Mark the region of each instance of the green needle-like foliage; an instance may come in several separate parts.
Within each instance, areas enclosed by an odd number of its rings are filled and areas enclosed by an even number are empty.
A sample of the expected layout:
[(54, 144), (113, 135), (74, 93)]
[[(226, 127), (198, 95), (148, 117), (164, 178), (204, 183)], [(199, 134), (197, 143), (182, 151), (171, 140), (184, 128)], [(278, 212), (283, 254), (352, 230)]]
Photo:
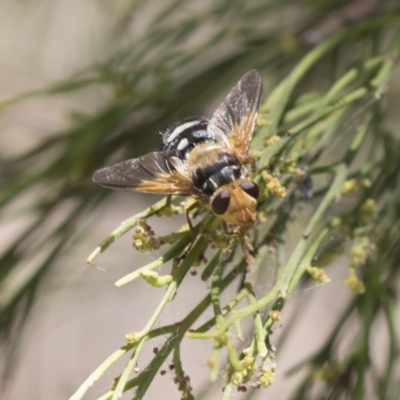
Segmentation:
[[(54, 86), (0, 103), (4, 109), (24, 100), (85, 89), (89, 85), (107, 85), (116, 96), (98, 115), (77, 117), (71, 130), (48, 138), (28, 152), (8, 160), (3, 154), (1, 178), (5, 180), (0, 195), (0, 213), (5, 214), (11, 203), (33, 189), (40, 193), (26, 211), (35, 218), (25, 232), (3, 253), (0, 262), (0, 332), (4, 341), (14, 349), (13, 332), (23, 326), (46, 272), (54, 266), (60, 253), (67, 251), (70, 238), (89, 214), (101, 204), (109, 192), (93, 186), (88, 179), (94, 170), (113, 161), (143, 155), (152, 148), (145, 138), (152, 135), (185, 105), (188, 110), (202, 108), (221, 88), (233, 83), (248, 69), (255, 68), (276, 85), (265, 93), (250, 152), (258, 164), (254, 177), (261, 189), (257, 223), (247, 236), (254, 260), (247, 259), (237, 239), (225, 235), (216, 216), (204, 209), (194, 231), (198, 237), (188, 253), (185, 249), (193, 240), (187, 226), (162, 238), (153, 233), (148, 218), (154, 215), (166, 218), (173, 214), (183, 214), (192, 200), (173, 198), (171, 207), (165, 207), (166, 198), (120, 224), (88, 257), (89, 265), (117, 239), (133, 229), (135, 249), (145, 251), (160, 249), (163, 256), (117, 280), (118, 287), (140, 278), (154, 290), (164, 290), (163, 297), (141, 331), (126, 334), (126, 342), (94, 370), (70, 399), (80, 400), (106, 370), (123, 357), (127, 364), (102, 399), (118, 399), (129, 390), (133, 399), (141, 399), (161, 369), (169, 362), (183, 399), (206, 398), (212, 387), (224, 388), (221, 398), (227, 399), (238, 390), (250, 398), (273, 383), (276, 366), (274, 359), (281, 344), (272, 342), (271, 333), (293, 292), (311, 279), (322, 283), (330, 281), (324, 269), (336, 255), (347, 251), (348, 289), (356, 293), (319, 352), (292, 371), (303, 370), (303, 379), (292, 399), (397, 398), (399, 340), (395, 322), (399, 272), (400, 168), (400, 140), (386, 128), (385, 95), (400, 53), (400, 15), (390, 12), (358, 22), (310, 48), (296, 38), (313, 27), (312, 14), (299, 16), (295, 26), (282, 25), (268, 31), (263, 24), (281, 16), (291, 1), (212, 2), (189, 14), (196, 1), (171, 0), (158, 7), (146, 32), (128, 40), (112, 57)], [(210, 282), (210, 292), (176, 324), (160, 326), (160, 317), (193, 266), (205, 264), (201, 277)], [(214, 347), (207, 358), (212, 382), (224, 373), (225, 384), (209, 386), (195, 396), (181, 356), (183, 340), (211, 340)], [(369, 353), (372, 327), (381, 315), (387, 327), (389, 346), (384, 370), (379, 372)], [(274, 255), (276, 273), (271, 290), (258, 296), (255, 285), (268, 256)], [(22, 284), (12, 285), (12, 274), (38, 252), (47, 254)], [(121, 35), (147, 6), (139, 1), (131, 2), (117, 23)], [(150, 362), (131, 378), (143, 349), (153, 337), (164, 341)], [(337, 353), (349, 331), (349, 320), (357, 320), (359, 333), (344, 357)], [(229, 301), (222, 301), (221, 294), (241, 276), (239, 289)], [(284, 257), (289, 232), (300, 232), (289, 258)], [(315, 207), (310, 218), (305, 221), (298, 206), (310, 200)], [(56, 226), (48, 221), (68, 202), (68, 209)], [(200, 326), (199, 318), (211, 307), (214, 316)], [(251, 319), (252, 330), (243, 343), (242, 331)], [(162, 276), (157, 270), (171, 260), (171, 270)], [(345, 197), (354, 199), (338, 207)]]

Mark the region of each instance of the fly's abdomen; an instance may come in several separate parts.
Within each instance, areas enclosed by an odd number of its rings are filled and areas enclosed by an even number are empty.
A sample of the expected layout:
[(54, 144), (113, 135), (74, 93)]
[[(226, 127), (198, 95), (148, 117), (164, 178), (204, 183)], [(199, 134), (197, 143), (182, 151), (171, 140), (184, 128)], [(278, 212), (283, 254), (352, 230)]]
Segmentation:
[(215, 162), (203, 167), (200, 166), (195, 169), (192, 177), (194, 186), (202, 193), (210, 197), (218, 188), (231, 182), (242, 177), (242, 172), (236, 157), (228, 153), (220, 153)]

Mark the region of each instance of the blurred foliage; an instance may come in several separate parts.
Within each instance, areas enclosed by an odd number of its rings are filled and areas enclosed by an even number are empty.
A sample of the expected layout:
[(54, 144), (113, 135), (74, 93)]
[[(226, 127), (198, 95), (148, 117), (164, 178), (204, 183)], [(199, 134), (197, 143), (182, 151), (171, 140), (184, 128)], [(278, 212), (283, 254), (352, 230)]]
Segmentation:
[[(373, 1), (368, 13), (350, 14), (348, 6), (363, 2), (328, 2), (315, 8), (315, 2), (274, 1), (198, 2), (187, 0), (170, 0), (165, 2), (126, 1), (114, 10), (116, 51), (112, 56), (50, 87), (0, 102), (2, 110), (37, 97), (58, 96), (97, 86), (107, 87), (114, 94), (110, 103), (95, 115), (75, 115), (69, 129), (55, 133), (28, 151), (10, 158), (1, 153), (1, 173), (0, 214), (3, 218), (15, 202), (28, 195), (35, 199), (23, 211), (32, 221), (25, 231), (2, 253), (0, 261), (0, 334), (8, 356), (5, 373), (10, 374), (18, 336), (37, 296), (42, 279), (68, 245), (72, 236), (110, 192), (92, 185), (89, 179), (94, 170), (111, 162), (144, 154), (154, 147), (149, 138), (183, 110), (200, 110), (224, 88), (231, 86), (248, 69), (255, 68), (262, 72), (267, 82), (281, 82), (267, 97), (262, 107), (253, 145), (253, 153), (259, 168), (255, 178), (264, 188), (264, 196), (259, 205), (260, 222), (249, 239), (254, 247), (254, 269), (246, 275), (246, 265), (235, 242), (228, 243), (227, 256), (217, 250), (205, 269), (204, 278), (212, 276), (211, 293), (178, 324), (154, 329), (154, 324), (166, 303), (172, 299), (189, 269), (207, 249), (209, 238), (219, 248), (224, 248), (215, 219), (207, 213), (196, 229), (208, 229), (184, 260), (173, 265), (173, 280), (157, 275), (153, 270), (166, 261), (177, 258), (190, 240), (188, 232), (179, 233), (168, 242), (176, 242), (162, 259), (131, 274), (121, 284), (141, 276), (149, 283), (168, 286), (162, 302), (143, 331), (127, 337), (128, 343), (118, 350), (93, 373), (72, 398), (79, 399), (111, 364), (128, 352), (132, 356), (111, 391), (102, 397), (117, 399), (123, 391), (135, 388), (135, 398), (141, 398), (168, 356), (172, 355), (177, 385), (184, 398), (194, 398), (180, 359), (180, 343), (204, 310), (211, 305), (216, 317), (189, 334), (193, 338), (211, 339), (215, 343), (210, 363), (211, 380), (218, 376), (221, 348), (227, 351), (227, 378), (223, 398), (228, 399), (235, 385), (250, 398), (256, 394), (258, 388), (272, 383), (275, 369), (273, 348), (269, 335), (293, 289), (306, 282), (305, 271), (313, 279), (322, 282), (329, 280), (322, 269), (346, 244), (350, 244), (348, 286), (356, 294), (320, 352), (297, 368), (303, 372), (303, 381), (291, 398), (365, 398), (396, 399), (399, 376), (398, 341), (395, 328), (399, 254), (399, 139), (387, 129), (384, 95), (400, 52), (400, 19), (396, 3), (388, 1), (379, 7)], [(313, 196), (318, 205), (305, 228), (288, 260), (282, 259), (286, 231), (301, 218), (295, 206), (311, 195), (310, 180), (314, 181)], [(378, 370), (369, 352), (372, 330), (379, 316), (386, 322), (389, 345), (384, 370)], [(272, 290), (259, 299), (254, 295), (253, 282), (267, 254), (274, 254), (276, 264), (276, 280)], [(148, 339), (171, 334), (147, 367), (135, 379), (129, 379), (141, 350)], [(135, 233), (144, 241), (147, 228), (140, 221), (157, 212), (162, 202), (128, 221), (101, 244), (90, 259), (95, 257), (117, 238), (140, 222), (143, 230)], [(235, 339), (240, 336), (240, 322), (249, 316), (254, 318), (254, 339), (239, 349)], [(244, 275), (241, 289), (229, 304), (219, 304), (219, 294), (239, 275)], [(352, 334), (347, 323), (352, 320), (358, 324), (360, 334), (353, 339), (345, 357), (339, 357), (338, 350), (344, 336)], [(328, 208), (342, 196), (353, 196), (353, 201), (333, 217), (327, 215)], [(30, 262), (30, 273), (16, 284), (14, 276)], [(213, 386), (208, 385), (197, 398), (205, 398)], [(67, 209), (55, 225), (52, 217)], [(288, 191), (283, 199), (278, 198), (280, 187)], [(111, 1), (103, 1), (103, 6), (113, 8)]]

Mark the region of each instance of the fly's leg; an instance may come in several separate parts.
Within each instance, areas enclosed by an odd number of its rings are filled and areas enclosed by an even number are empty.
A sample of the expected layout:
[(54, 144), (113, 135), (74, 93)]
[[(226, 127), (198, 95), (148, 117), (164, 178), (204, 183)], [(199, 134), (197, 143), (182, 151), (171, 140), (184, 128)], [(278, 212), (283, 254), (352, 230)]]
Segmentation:
[(254, 249), (252, 245), (246, 241), (245, 236), (246, 234), (249, 230), (249, 228), (245, 229), (242, 229), (237, 232), (240, 243), (245, 255), (245, 257), (247, 264), (247, 271), (251, 271), (254, 263), (254, 258), (251, 253), (255, 250)]
[(245, 240), (245, 236), (249, 229), (241, 230), (237, 230), (235, 229), (230, 231), (227, 224), (223, 221), (222, 220), (222, 225), (224, 232), (227, 236), (234, 236), (236, 235), (239, 240), (239, 241), (244, 252), (247, 264), (247, 271), (251, 270), (254, 260), (253, 256), (251, 254), (254, 250), (251, 244), (250, 244)]
[(228, 227), (227, 223), (225, 221), (221, 221), (222, 223), (223, 230), (226, 235), (228, 236), (232, 236), (234, 233), (234, 232), (229, 230)]
[(252, 172), (255, 173), (257, 170), (256, 162), (254, 158), (250, 156), (249, 156), (246, 161), (246, 163), (250, 164)]
[(164, 207), (167, 208), (171, 206), (172, 199), (172, 195), (168, 195), (166, 199), (166, 203), (165, 203)]
[(251, 253), (254, 250), (252, 245), (246, 242), (244, 238), (240, 238), (240, 242), (243, 250), (245, 254), (246, 261), (248, 265), (247, 266), (247, 271), (250, 271), (254, 262), (254, 258)]
[(186, 209), (186, 218), (192, 237), (192, 244), (191, 244), (192, 246), (196, 238), (196, 233), (193, 227), (190, 217), (189, 213), (199, 207), (200, 207), (200, 204), (197, 200), (196, 202), (192, 204), (189, 208)]
[(161, 207), (157, 209), (153, 209), (153, 213), (160, 215), (162, 215), (159, 213), (161, 213), (166, 209), (171, 207), (172, 201), (172, 195), (168, 195), (166, 198), (165, 204), (161, 206)]
[(189, 213), (199, 207), (200, 207), (200, 204), (197, 200), (196, 202), (191, 205), (191, 206), (187, 208), (185, 213), (190, 232), (192, 237), (192, 241), (191, 242), (184, 252), (179, 258), (179, 260), (181, 260), (185, 258), (192, 248), (195, 242), (196, 237), (197, 235), (192, 224)]

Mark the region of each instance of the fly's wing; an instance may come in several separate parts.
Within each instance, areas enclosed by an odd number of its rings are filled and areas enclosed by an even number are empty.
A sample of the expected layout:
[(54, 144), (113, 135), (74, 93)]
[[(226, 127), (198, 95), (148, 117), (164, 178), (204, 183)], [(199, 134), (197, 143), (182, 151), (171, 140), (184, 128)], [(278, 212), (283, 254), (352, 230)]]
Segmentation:
[(187, 195), (194, 194), (194, 190), (188, 178), (181, 160), (178, 159), (175, 152), (153, 152), (138, 158), (126, 160), (109, 167), (103, 168), (95, 172), (93, 176), (93, 181), (98, 184), (104, 187), (115, 190), (145, 192), (150, 193)]
[(262, 80), (260, 75), (256, 70), (251, 70), (245, 74), (231, 91), (223, 103), (217, 109), (214, 113), (210, 121), (207, 130), (218, 140), (225, 144), (236, 156), (239, 162), (243, 163), (247, 162), (249, 149), (261, 99), (262, 89)]

